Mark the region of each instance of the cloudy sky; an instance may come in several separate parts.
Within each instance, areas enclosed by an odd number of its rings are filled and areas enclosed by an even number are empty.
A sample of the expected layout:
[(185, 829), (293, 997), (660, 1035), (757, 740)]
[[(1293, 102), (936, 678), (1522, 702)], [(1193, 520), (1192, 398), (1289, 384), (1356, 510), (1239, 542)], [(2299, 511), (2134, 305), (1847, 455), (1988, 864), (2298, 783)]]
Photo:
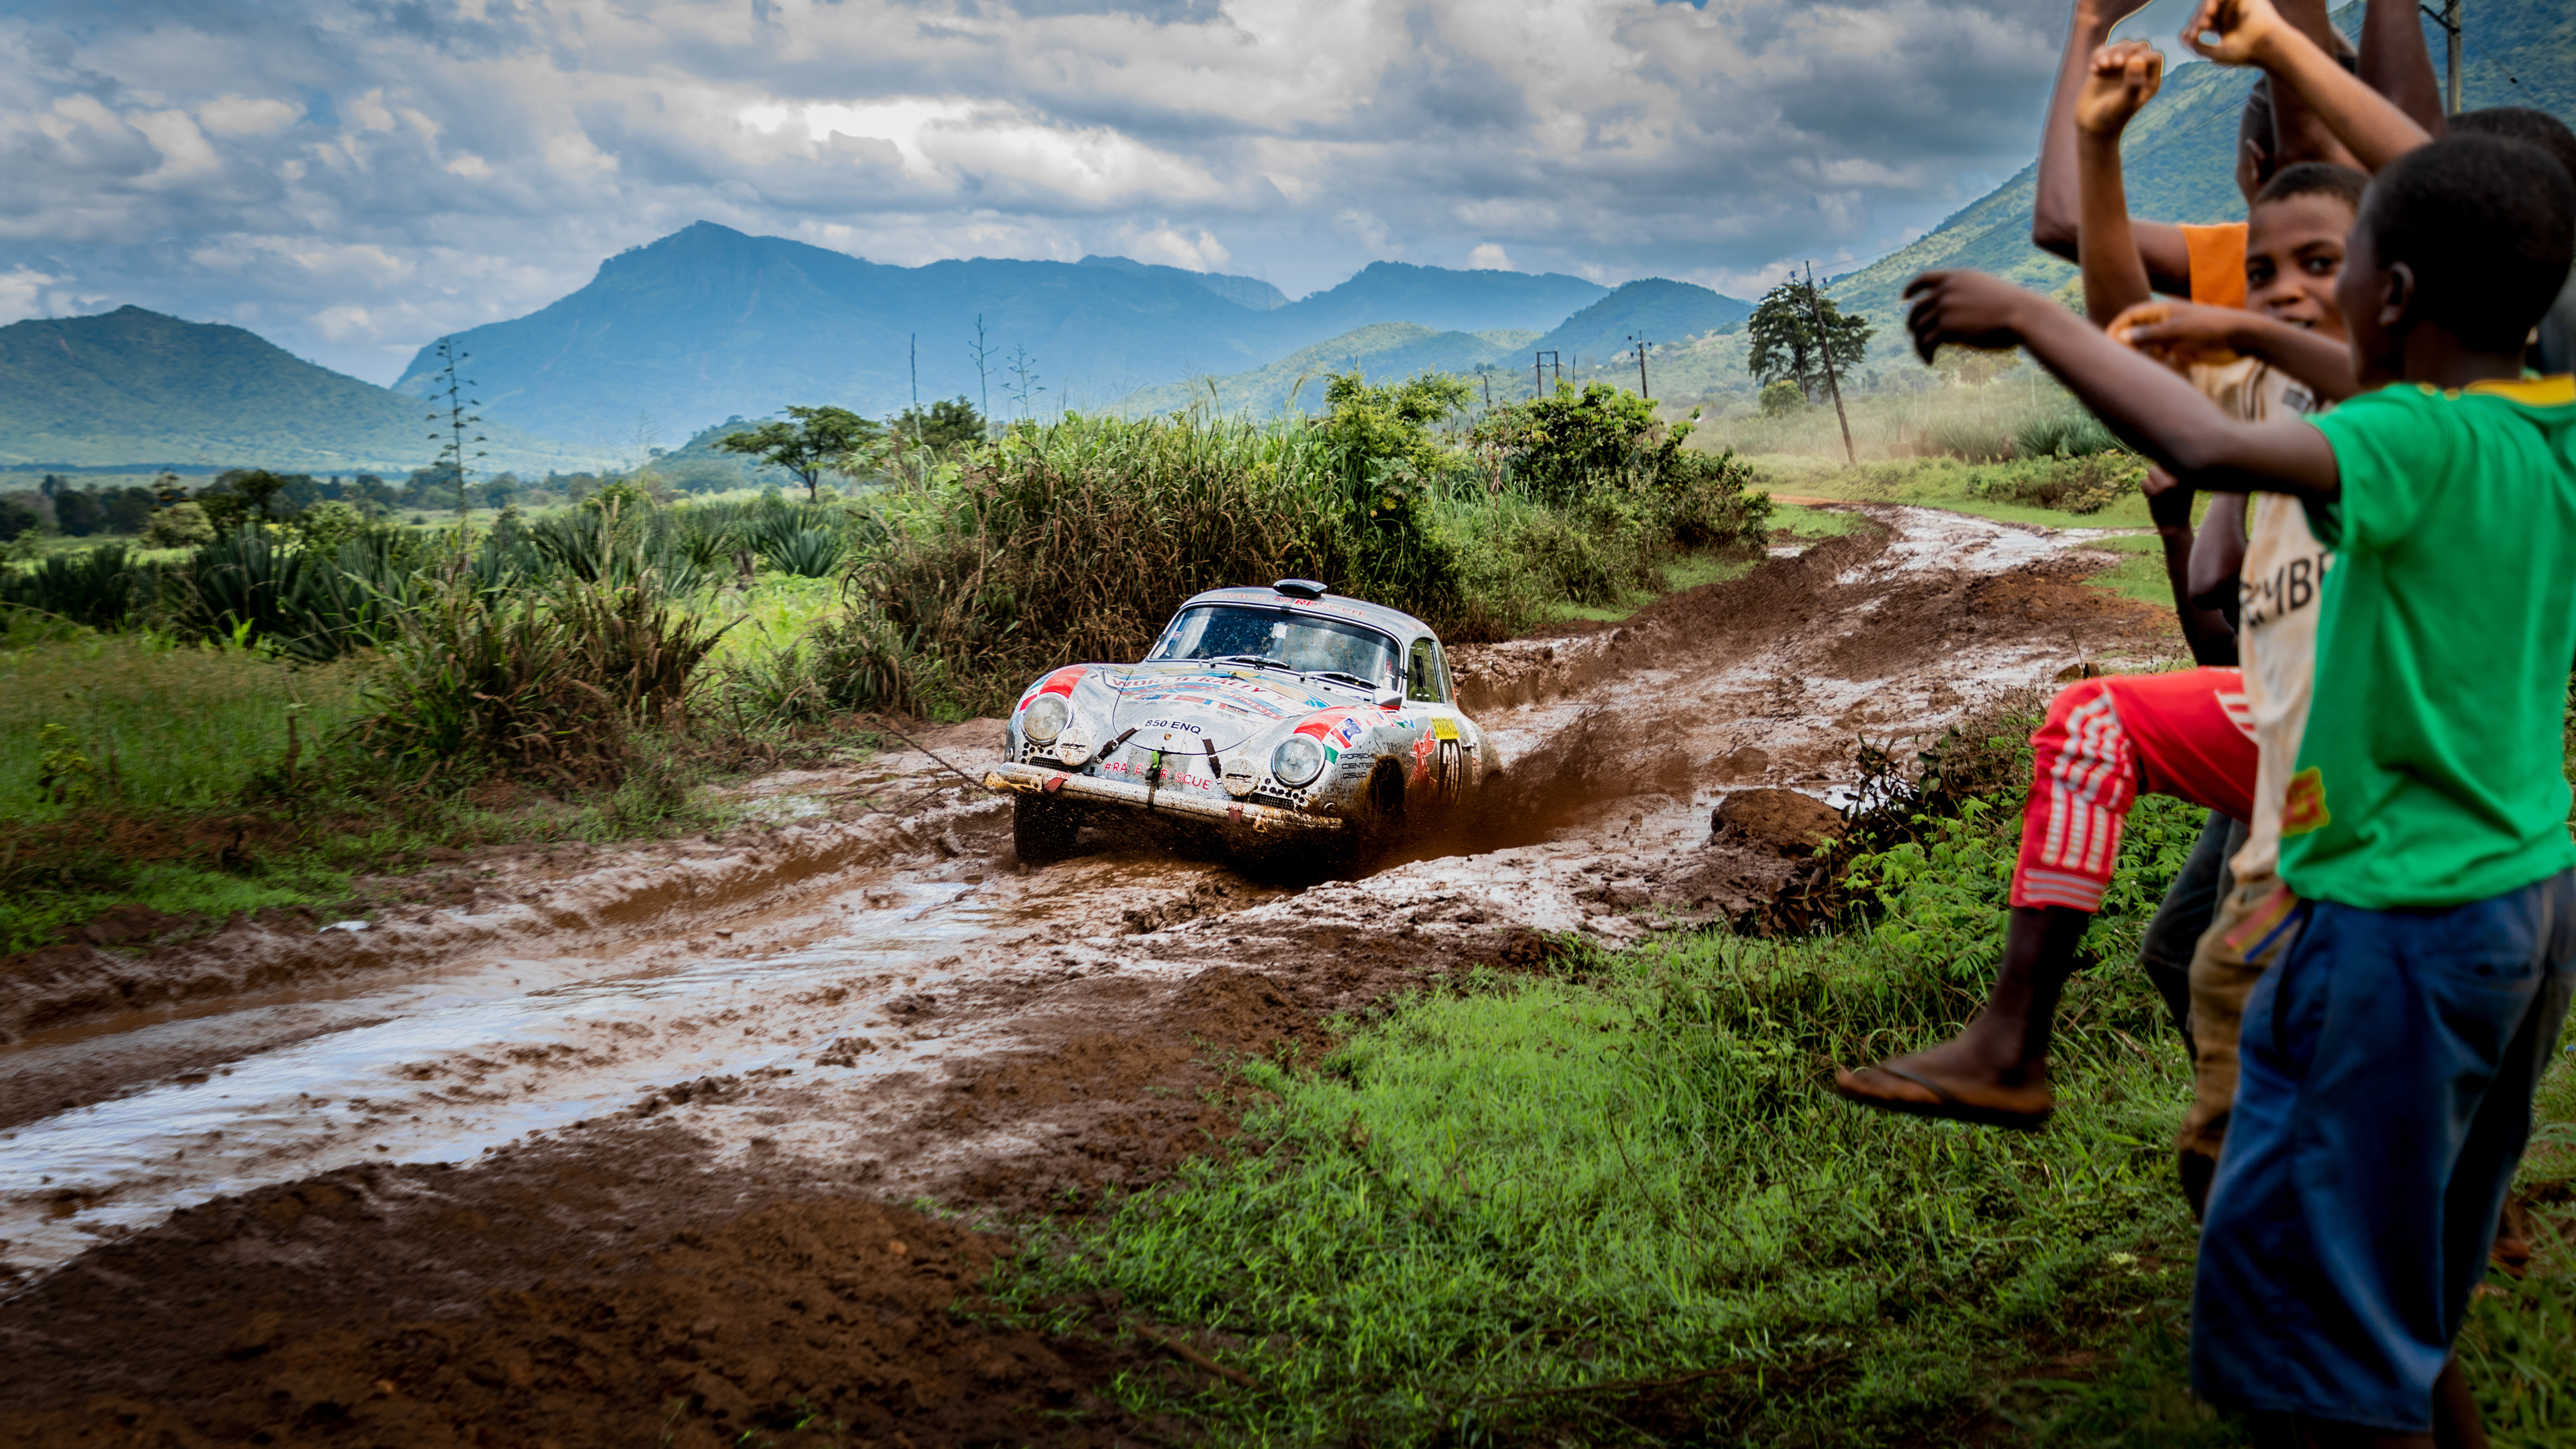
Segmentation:
[(585, 283), (602, 257), (704, 219), (904, 264), (979, 255), (1071, 260), (1091, 251), (1262, 277), (1298, 297), (1377, 259), (1574, 272), (1606, 282), (1662, 274), (1749, 295), (1791, 259), (1854, 260), (1899, 244), (2027, 162), (2067, 12), (2067, 0), (1705, 0), (1546, 0), (1514, 5), (1433, 0), (22, 0), (0, 13), (0, 196), (0, 322), (129, 304), (248, 326), (300, 354), (381, 383), (438, 333), (530, 311)]

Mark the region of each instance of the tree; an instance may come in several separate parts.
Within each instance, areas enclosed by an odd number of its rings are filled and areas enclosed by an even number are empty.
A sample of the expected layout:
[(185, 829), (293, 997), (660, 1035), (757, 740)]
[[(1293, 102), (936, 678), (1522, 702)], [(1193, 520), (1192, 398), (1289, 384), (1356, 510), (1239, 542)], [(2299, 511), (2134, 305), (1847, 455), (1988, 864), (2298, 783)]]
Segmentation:
[(807, 487), (810, 500), (819, 498), (821, 475), (828, 471), (852, 476), (872, 464), (885, 432), (880, 424), (842, 408), (827, 406), (790, 406), (784, 409), (791, 421), (767, 421), (748, 431), (730, 434), (718, 440), (716, 446), (730, 452), (750, 455), (792, 473)]
[(1788, 378), (1780, 378), (1771, 381), (1762, 387), (1757, 398), (1762, 416), (1775, 418), (1804, 410), (1809, 404), (1798, 383)]
[[(1765, 294), (1744, 326), (1750, 343), (1746, 367), (1762, 383), (1784, 378), (1796, 383), (1802, 396), (1812, 402), (1823, 385), (1826, 354), (1837, 369), (1848, 368), (1863, 360), (1872, 329), (1862, 317), (1841, 312), (1832, 299), (1802, 280), (1791, 279)], [(1819, 350), (1816, 317), (1821, 312), (1828, 349)]]
[(219, 475), (206, 492), (219, 496), (215, 498), (200, 497), (201, 503), (208, 504), (210, 516), (219, 511), (212, 506), (228, 495), (241, 501), (221, 510), (236, 518), (245, 518), (254, 511), (263, 522), (275, 520), (277, 498), (294, 480), (263, 469), (229, 470)]
[(985, 419), (972, 403), (962, 396), (952, 400), (934, 401), (926, 411), (908, 408), (891, 421), (892, 430), (899, 438), (910, 439), (935, 451), (943, 452), (984, 439), (986, 431)]
[(61, 533), (68, 537), (88, 537), (99, 530), (101, 521), (97, 499), (90, 493), (78, 489), (64, 488), (51, 494), (56, 524)]
[(17, 495), (0, 496), (0, 542), (12, 542), (23, 536), (38, 533), (44, 521), (35, 508), (22, 501)]

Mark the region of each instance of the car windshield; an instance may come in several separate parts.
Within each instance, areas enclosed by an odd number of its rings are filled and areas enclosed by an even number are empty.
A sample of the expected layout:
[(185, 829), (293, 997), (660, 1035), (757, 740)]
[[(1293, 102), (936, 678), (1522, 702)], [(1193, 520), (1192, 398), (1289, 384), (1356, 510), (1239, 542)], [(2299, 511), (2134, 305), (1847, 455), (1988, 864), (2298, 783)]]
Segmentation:
[(1397, 677), (1398, 645), (1387, 636), (1369, 627), (1273, 608), (1209, 604), (1183, 610), (1148, 657), (1149, 661), (1215, 660), (1241, 656), (1255, 657), (1307, 673), (1338, 672), (1375, 684), (1392, 683)]

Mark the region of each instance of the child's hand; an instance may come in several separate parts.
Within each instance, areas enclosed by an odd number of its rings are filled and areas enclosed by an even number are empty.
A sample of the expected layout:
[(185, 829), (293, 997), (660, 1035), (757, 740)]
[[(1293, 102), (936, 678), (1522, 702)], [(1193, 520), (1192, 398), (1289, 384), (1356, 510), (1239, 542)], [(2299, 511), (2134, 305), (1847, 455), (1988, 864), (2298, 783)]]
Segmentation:
[(1919, 356), (1930, 365), (1939, 346), (1948, 343), (1989, 350), (2009, 349), (2020, 345), (2020, 310), (2032, 302), (2032, 293), (1988, 275), (1965, 270), (1923, 272), (1907, 285), (1904, 295), (1913, 302), (1907, 319)]
[(2146, 498), (2151, 520), (2159, 529), (2189, 529), (2194, 490), (2181, 484), (2179, 480), (2160, 467), (2150, 466), (2142, 483), (2142, 491)]
[(2161, 299), (2128, 307), (2117, 316), (2106, 330), (2111, 340), (2127, 345), (2178, 370), (2194, 364), (2224, 365), (2237, 359), (2234, 341), (2237, 327), (2246, 314), (2236, 309)]
[[(2186, 45), (2209, 60), (2228, 65), (2260, 65), (2268, 42), (2287, 26), (2269, 0), (2203, 0), (2190, 23), (2186, 26), (2182, 37)], [(2215, 40), (2203, 39), (2214, 34)]]
[(2074, 117), (2078, 131), (2097, 136), (2116, 136), (2159, 90), (2164, 56), (2150, 44), (2141, 40), (2125, 40), (2096, 48), (2090, 60), (2090, 74), (2076, 102)]

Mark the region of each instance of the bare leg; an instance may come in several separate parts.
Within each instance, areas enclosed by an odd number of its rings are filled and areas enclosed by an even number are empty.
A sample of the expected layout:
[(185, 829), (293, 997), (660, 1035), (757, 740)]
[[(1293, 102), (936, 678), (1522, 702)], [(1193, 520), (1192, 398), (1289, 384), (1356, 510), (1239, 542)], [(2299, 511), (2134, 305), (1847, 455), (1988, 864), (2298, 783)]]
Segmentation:
[(2434, 1387), (2433, 1400), (2433, 1443), (2441, 1449), (2488, 1449), (2489, 1442), (2479, 1410), (2455, 1355), (2446, 1364)]
[(2003, 960), (1986, 1005), (1958, 1036), (1936, 1047), (1855, 1072), (1837, 1072), (1836, 1092), (1854, 1101), (1888, 1110), (2011, 1126), (2035, 1127), (2054, 1106), (2046, 1066), (2055, 1010), (2065, 981), (2079, 965), (2078, 949), (2092, 918), (2087, 912), (2054, 906), (2012, 908)]

